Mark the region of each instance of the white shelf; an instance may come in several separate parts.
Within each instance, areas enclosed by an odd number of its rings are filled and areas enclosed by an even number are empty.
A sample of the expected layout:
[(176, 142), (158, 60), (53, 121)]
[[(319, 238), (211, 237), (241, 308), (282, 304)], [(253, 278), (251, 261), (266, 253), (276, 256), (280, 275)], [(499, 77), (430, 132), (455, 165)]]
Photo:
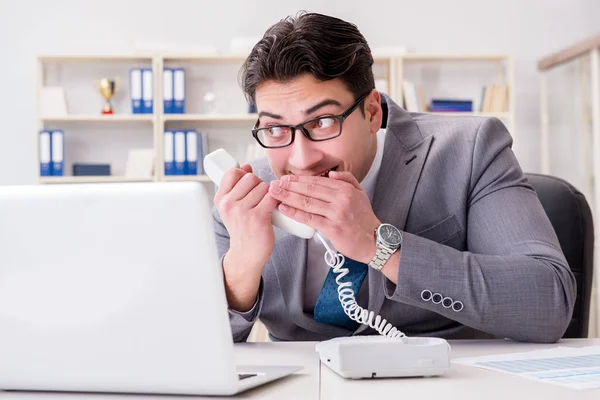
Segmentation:
[(204, 175), (169, 175), (171, 176), (166, 176), (164, 177), (164, 181), (172, 182), (181, 181), (189, 181), (208, 182), (212, 182), (210, 178), (208, 176)]
[(510, 112), (424, 112), (430, 114), (441, 115), (464, 116), (475, 116), (494, 117), (502, 119), (510, 118)]
[(209, 54), (202, 55), (194, 54), (166, 54), (162, 57), (165, 62), (177, 62), (188, 61), (201, 62), (224, 63), (237, 63), (242, 64), (246, 59), (248, 55), (230, 54), (217, 54), (213, 55)]
[[(85, 183), (115, 183), (138, 182), (149, 182), (154, 180), (151, 178), (129, 178), (122, 176), (64, 176), (62, 177), (40, 177), (39, 182), (43, 184), (62, 184)], [(161, 180), (168, 182), (188, 181), (207, 182), (212, 182), (208, 176), (204, 175), (178, 175), (176, 176), (166, 176)]]
[(257, 114), (165, 114), (161, 117), (163, 121), (186, 121), (209, 122), (222, 122), (226, 123), (231, 122), (242, 122), (255, 123), (258, 117)]
[(152, 178), (129, 178), (122, 176), (64, 176), (60, 177), (58, 176), (56, 177), (40, 177), (39, 182), (43, 184), (61, 184), (84, 183), (113, 183), (136, 182), (148, 182), (152, 181)]
[(107, 115), (97, 114), (99, 115), (91, 114), (88, 115), (84, 114), (78, 115), (71, 115), (51, 117), (40, 117), (41, 121), (46, 122), (153, 122), (153, 114), (111, 114)]
[(493, 61), (497, 62), (500, 61), (509, 60), (511, 56), (505, 55), (492, 54), (466, 55), (457, 54), (455, 55), (431, 54), (405, 54), (398, 57), (401, 58), (405, 61), (413, 61), (430, 62), (434, 61), (438, 62), (449, 61), (457, 61), (461, 62), (470, 61)]
[(153, 60), (154, 56), (150, 54), (46, 54), (38, 56), (38, 60), (42, 62), (136, 62), (140, 61), (149, 62)]

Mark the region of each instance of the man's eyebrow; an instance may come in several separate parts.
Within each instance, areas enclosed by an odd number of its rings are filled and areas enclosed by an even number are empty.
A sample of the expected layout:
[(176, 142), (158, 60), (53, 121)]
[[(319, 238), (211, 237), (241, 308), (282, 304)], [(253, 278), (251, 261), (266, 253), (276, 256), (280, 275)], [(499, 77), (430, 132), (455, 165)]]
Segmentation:
[[(328, 105), (332, 105), (341, 106), (341, 103), (336, 100), (332, 99), (326, 99), (304, 111), (305, 115), (311, 114), (319, 109)], [(264, 116), (280, 120), (284, 118), (280, 115), (276, 114), (266, 111), (261, 111), (258, 115), (259, 119)]]
[(341, 106), (341, 105), (337, 100), (331, 99), (326, 99), (304, 111), (305, 115), (311, 114), (319, 109), (328, 105), (332, 105)]
[(258, 115), (259, 120), (262, 116), (266, 116), (270, 117), (274, 119), (279, 119), (279, 120), (283, 119), (283, 117), (279, 115), (266, 111), (261, 111)]

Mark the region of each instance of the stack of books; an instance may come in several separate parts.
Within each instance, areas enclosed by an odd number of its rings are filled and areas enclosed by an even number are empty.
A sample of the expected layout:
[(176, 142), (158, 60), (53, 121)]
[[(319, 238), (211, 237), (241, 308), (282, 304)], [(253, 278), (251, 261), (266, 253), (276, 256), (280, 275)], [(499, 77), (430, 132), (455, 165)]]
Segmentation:
[(429, 112), (473, 112), (473, 100), (445, 99), (432, 99), (431, 104), (429, 107)]

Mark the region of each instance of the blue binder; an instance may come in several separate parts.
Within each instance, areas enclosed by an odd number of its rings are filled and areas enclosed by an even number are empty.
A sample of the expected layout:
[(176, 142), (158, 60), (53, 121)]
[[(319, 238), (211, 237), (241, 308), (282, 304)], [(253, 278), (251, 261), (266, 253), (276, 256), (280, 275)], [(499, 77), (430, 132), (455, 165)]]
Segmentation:
[(64, 132), (61, 130), (54, 130), (51, 134), (51, 152), (52, 172), (52, 176), (64, 176)]
[(174, 100), (173, 113), (180, 114), (185, 113), (185, 72), (183, 68), (175, 68), (173, 74), (173, 90)]
[(163, 109), (165, 114), (172, 114), (174, 111), (173, 106), (174, 108), (173, 77), (173, 69), (169, 68), (165, 68), (163, 71)]
[(140, 114), (143, 112), (142, 99), (142, 69), (138, 68), (134, 68), (130, 70), (130, 95), (132, 107), (132, 114)]
[(142, 71), (142, 114), (153, 114), (153, 74), (152, 69), (148, 68), (144, 68)]
[(51, 131), (41, 130), (39, 138), (39, 149), (40, 171), (40, 176), (52, 176), (52, 171), (51, 148)]
[(165, 176), (175, 175), (174, 152), (174, 131), (164, 131), (164, 172)]
[(186, 131), (176, 131), (174, 135), (174, 151), (175, 171), (175, 175), (186, 175)]
[(198, 132), (194, 130), (186, 131), (186, 173), (189, 175), (197, 175), (200, 169), (201, 171), (201, 163), (199, 166), (199, 160), (201, 160), (201, 141), (199, 137)]

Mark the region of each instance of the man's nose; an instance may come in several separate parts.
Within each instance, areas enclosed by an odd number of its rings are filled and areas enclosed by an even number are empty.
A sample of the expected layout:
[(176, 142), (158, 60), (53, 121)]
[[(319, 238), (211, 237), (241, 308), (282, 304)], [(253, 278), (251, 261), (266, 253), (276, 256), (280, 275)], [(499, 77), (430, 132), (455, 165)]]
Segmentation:
[(297, 130), (295, 135), (294, 142), (290, 145), (291, 149), (291, 152), (289, 160), (289, 164), (298, 170), (310, 170), (312, 166), (319, 162), (322, 158), (322, 154), (318, 149), (318, 142), (313, 142), (306, 138), (301, 130)]

